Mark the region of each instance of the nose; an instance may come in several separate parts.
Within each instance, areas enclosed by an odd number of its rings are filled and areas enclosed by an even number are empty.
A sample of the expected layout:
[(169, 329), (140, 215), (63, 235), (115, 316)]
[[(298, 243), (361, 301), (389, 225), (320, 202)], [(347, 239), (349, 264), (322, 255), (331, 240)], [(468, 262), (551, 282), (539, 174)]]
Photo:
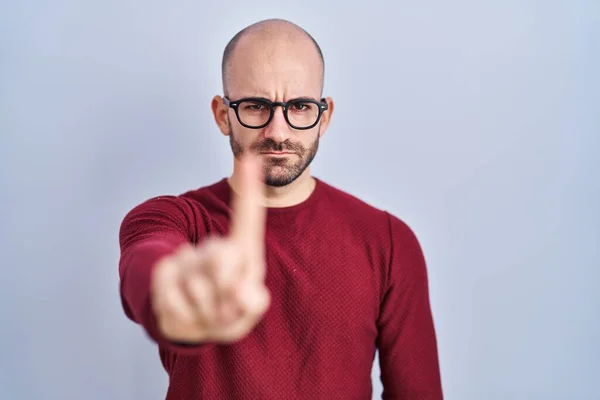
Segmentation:
[(285, 141), (289, 137), (290, 133), (290, 128), (285, 119), (283, 109), (280, 105), (274, 108), (274, 115), (270, 122), (264, 129), (264, 134), (265, 138), (270, 138), (279, 143)]

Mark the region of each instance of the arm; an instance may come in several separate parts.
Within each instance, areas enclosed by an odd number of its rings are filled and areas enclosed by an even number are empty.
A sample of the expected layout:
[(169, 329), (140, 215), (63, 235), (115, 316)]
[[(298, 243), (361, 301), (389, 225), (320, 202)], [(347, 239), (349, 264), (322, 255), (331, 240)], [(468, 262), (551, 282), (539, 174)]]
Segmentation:
[(202, 221), (206, 217), (194, 211), (185, 200), (172, 196), (164, 196), (151, 199), (133, 208), (124, 218), (119, 230), (120, 255), (119, 268), (121, 301), (126, 315), (133, 321), (141, 325), (150, 338), (159, 345), (173, 351), (189, 353), (197, 351), (203, 347), (180, 345), (170, 342), (160, 334), (155, 316), (152, 310), (150, 295), (151, 280), (153, 268), (161, 258), (172, 253), (180, 246), (187, 243), (197, 243), (196, 230), (196, 221)]
[(443, 399), (436, 338), (429, 298), (428, 281), (425, 260), (418, 240), (412, 230), (397, 218), (388, 213), (391, 239), (390, 263), (378, 323), (378, 347), (384, 399), (423, 400), (439, 400)]

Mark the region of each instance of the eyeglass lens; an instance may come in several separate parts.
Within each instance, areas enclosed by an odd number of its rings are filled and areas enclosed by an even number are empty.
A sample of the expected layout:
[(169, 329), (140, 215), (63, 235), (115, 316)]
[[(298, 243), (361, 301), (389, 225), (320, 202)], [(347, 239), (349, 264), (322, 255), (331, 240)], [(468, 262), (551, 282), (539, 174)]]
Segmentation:
[[(238, 109), (238, 115), (242, 123), (249, 126), (261, 126), (267, 123), (271, 115), (271, 108), (268, 103), (254, 100), (251, 101), (246, 100), (239, 102)], [(287, 118), (290, 124), (299, 128), (311, 126), (316, 122), (319, 116), (319, 105), (312, 102), (304, 101), (293, 101), (284, 112), (287, 112)]]

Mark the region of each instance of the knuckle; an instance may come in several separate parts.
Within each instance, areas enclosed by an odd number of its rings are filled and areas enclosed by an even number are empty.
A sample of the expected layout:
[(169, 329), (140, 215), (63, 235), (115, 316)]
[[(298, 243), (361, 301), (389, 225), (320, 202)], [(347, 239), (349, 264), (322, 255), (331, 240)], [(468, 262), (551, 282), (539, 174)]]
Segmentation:
[(218, 250), (222, 241), (222, 240), (214, 236), (210, 236), (203, 240), (201, 247), (201, 251), (203, 252), (208, 256), (213, 256), (216, 254), (218, 254)]
[(168, 320), (173, 319), (175, 306), (174, 305), (171, 296), (166, 296), (161, 299), (162, 300), (157, 302), (156, 308), (162, 320)]
[(157, 321), (157, 327), (159, 331), (160, 332), (164, 335), (169, 335), (173, 334), (172, 324), (170, 322), (167, 317), (166, 319), (164, 315), (158, 317), (156, 323)]
[(169, 268), (174, 268), (174, 263), (171, 257), (167, 256), (162, 258), (156, 262), (152, 275), (153, 275), (153, 280), (156, 284), (160, 284), (164, 278)]

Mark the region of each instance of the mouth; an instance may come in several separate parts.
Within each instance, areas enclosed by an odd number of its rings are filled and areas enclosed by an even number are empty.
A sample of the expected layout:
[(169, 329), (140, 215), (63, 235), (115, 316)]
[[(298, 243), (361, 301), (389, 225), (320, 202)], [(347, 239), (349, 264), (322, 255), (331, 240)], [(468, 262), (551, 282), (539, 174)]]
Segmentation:
[(259, 154), (274, 156), (283, 156), (295, 154), (291, 152), (262, 152)]

